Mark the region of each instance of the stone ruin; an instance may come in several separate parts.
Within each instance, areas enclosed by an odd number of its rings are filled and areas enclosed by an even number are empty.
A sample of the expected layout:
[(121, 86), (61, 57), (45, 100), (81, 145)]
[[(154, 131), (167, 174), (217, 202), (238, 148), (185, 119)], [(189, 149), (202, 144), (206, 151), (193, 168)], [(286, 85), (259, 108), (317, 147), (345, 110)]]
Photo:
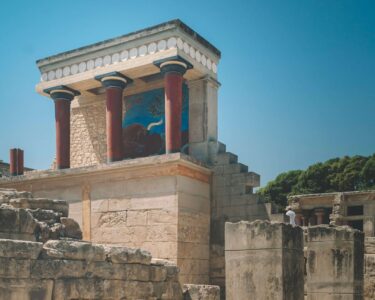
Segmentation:
[[(15, 148), (11, 151), (11, 176), (0, 178), (0, 216), (0, 292), (0, 299), (172, 299), (211, 300), (224, 299), (233, 300), (262, 299), (308, 300), (323, 299), (363, 299), (363, 235), (347, 228), (321, 226), (305, 229), (284, 224), (284, 215), (276, 215), (271, 203), (263, 203), (253, 191), (260, 183), (260, 176), (240, 162), (237, 155), (227, 151), (226, 145), (218, 140), (218, 67), (222, 52), (180, 20), (173, 20), (149, 28), (38, 60), (37, 65), (41, 73), (41, 80), (36, 86), (36, 92), (51, 99), (55, 108), (56, 156), (51, 169), (23, 173), (23, 150)], [(375, 240), (366, 240), (365, 267), (365, 297), (374, 300), (375, 282)], [(303, 219), (316, 218), (318, 224), (326, 219), (328, 212), (318, 207)], [(371, 209), (363, 219), (366, 228), (374, 232), (373, 213)], [(337, 209), (333, 209), (334, 216), (343, 217)], [(273, 224), (265, 220), (280, 221)]]
[(0, 189), (0, 300), (95, 299), (164, 299), (168, 300), (183, 299), (196, 300), (200, 299), (215, 300), (219, 299), (219, 288), (215, 286), (186, 285), (182, 287), (178, 280), (179, 269), (175, 264), (165, 260), (153, 259), (148, 251), (118, 246), (112, 246), (93, 243), (81, 240), (82, 233), (77, 223), (68, 217), (68, 206), (67, 201), (36, 198), (32, 197), (31, 193), (7, 189)]

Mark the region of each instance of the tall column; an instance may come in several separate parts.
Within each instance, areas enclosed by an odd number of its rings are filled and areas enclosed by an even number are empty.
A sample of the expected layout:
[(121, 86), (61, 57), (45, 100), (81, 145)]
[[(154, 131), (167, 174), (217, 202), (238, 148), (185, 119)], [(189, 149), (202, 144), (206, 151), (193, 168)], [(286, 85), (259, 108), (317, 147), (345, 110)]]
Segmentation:
[(95, 79), (101, 82), (106, 91), (106, 125), (107, 147), (107, 158), (108, 162), (118, 161), (123, 159), (122, 123), (123, 91), (127, 84), (131, 82), (129, 78), (118, 72), (112, 72), (104, 74), (95, 77)]
[(181, 146), (181, 129), (182, 107), (182, 90), (183, 76), (188, 69), (192, 68), (192, 65), (187, 61), (179, 56), (176, 56), (171, 58), (160, 60), (153, 63), (160, 68), (161, 72), (164, 76), (165, 100), (165, 133), (166, 153), (180, 152)]
[(14, 148), (12, 149), (10, 149), (10, 169), (9, 171), (11, 176), (15, 176), (18, 175), (18, 171), (17, 164), (18, 161), (17, 152), (18, 149)]
[(55, 115), (56, 137), (56, 161), (57, 169), (63, 169), (70, 168), (70, 104), (74, 97), (81, 94), (77, 91), (72, 89), (65, 86), (57, 86), (44, 90), (44, 92), (49, 94), (54, 101), (55, 105)]

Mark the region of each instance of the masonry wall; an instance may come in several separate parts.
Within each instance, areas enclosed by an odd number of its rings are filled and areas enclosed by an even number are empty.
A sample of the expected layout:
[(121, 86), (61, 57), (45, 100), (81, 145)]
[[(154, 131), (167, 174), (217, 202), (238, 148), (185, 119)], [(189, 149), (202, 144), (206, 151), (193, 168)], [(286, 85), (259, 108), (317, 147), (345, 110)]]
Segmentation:
[(151, 256), (148, 252), (137, 249), (131, 249), (119, 247), (111, 247), (78, 241), (52, 240), (44, 244), (33, 242), (0, 239), (0, 300), (36, 299), (40, 300), (83, 299), (182, 299), (182, 292), (178, 279), (178, 270), (176, 266), (161, 262), (151, 262)]
[(105, 99), (97, 97), (93, 99), (87, 99), (86, 102), (80, 99), (80, 103), (77, 99), (73, 101), (71, 112), (71, 168), (77, 167), (93, 165), (106, 162), (106, 121), (105, 117), (106, 113)]
[(303, 245), (303, 232), (301, 228), (281, 223), (273, 223), (258, 220), (253, 222), (226, 223), (225, 228), (225, 234), (226, 238), (225, 245), (226, 283), (226, 300), (256, 300), (260, 299), (301, 300), (304, 296), (304, 281), (303, 274), (304, 268)]
[(326, 225), (321, 225), (306, 228), (307, 233), (305, 246), (307, 249), (307, 263), (306, 267), (307, 275), (307, 300), (314, 300), (337, 299), (348, 300), (363, 299), (363, 271), (364, 249), (364, 236), (362, 232), (345, 227), (330, 227)]
[(74, 169), (52, 172), (44, 172), (27, 177), (7, 180), (7, 186), (30, 191), (37, 197), (68, 200), (70, 207), (70, 217), (75, 218), (82, 226), (83, 238), (94, 242), (110, 244), (146, 249), (156, 258), (169, 259), (177, 263), (181, 270), (180, 274), (181, 282), (207, 284), (209, 280), (209, 247), (210, 225), (210, 171), (194, 163), (187, 157), (181, 154), (166, 155), (144, 158), (78, 169)]

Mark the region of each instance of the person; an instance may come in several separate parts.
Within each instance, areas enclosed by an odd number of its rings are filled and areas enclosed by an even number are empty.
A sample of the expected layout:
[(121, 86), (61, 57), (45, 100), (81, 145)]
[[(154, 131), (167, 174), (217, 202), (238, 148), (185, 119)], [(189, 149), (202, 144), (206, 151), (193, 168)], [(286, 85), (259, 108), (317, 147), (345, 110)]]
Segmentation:
[(286, 214), (289, 218), (289, 223), (294, 226), (296, 226), (295, 219), (296, 214), (295, 213), (292, 209), (291, 206), (287, 206), (286, 209)]

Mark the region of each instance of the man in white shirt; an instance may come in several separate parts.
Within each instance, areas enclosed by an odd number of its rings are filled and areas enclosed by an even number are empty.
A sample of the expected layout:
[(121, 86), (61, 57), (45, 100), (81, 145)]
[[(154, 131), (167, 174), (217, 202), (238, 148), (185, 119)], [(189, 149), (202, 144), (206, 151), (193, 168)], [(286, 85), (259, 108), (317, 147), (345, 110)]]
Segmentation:
[(289, 218), (290, 222), (289, 223), (294, 226), (296, 225), (295, 220), (296, 213), (295, 215), (295, 213), (290, 206), (287, 206), (286, 209), (287, 213), (286, 211), (286, 214)]

